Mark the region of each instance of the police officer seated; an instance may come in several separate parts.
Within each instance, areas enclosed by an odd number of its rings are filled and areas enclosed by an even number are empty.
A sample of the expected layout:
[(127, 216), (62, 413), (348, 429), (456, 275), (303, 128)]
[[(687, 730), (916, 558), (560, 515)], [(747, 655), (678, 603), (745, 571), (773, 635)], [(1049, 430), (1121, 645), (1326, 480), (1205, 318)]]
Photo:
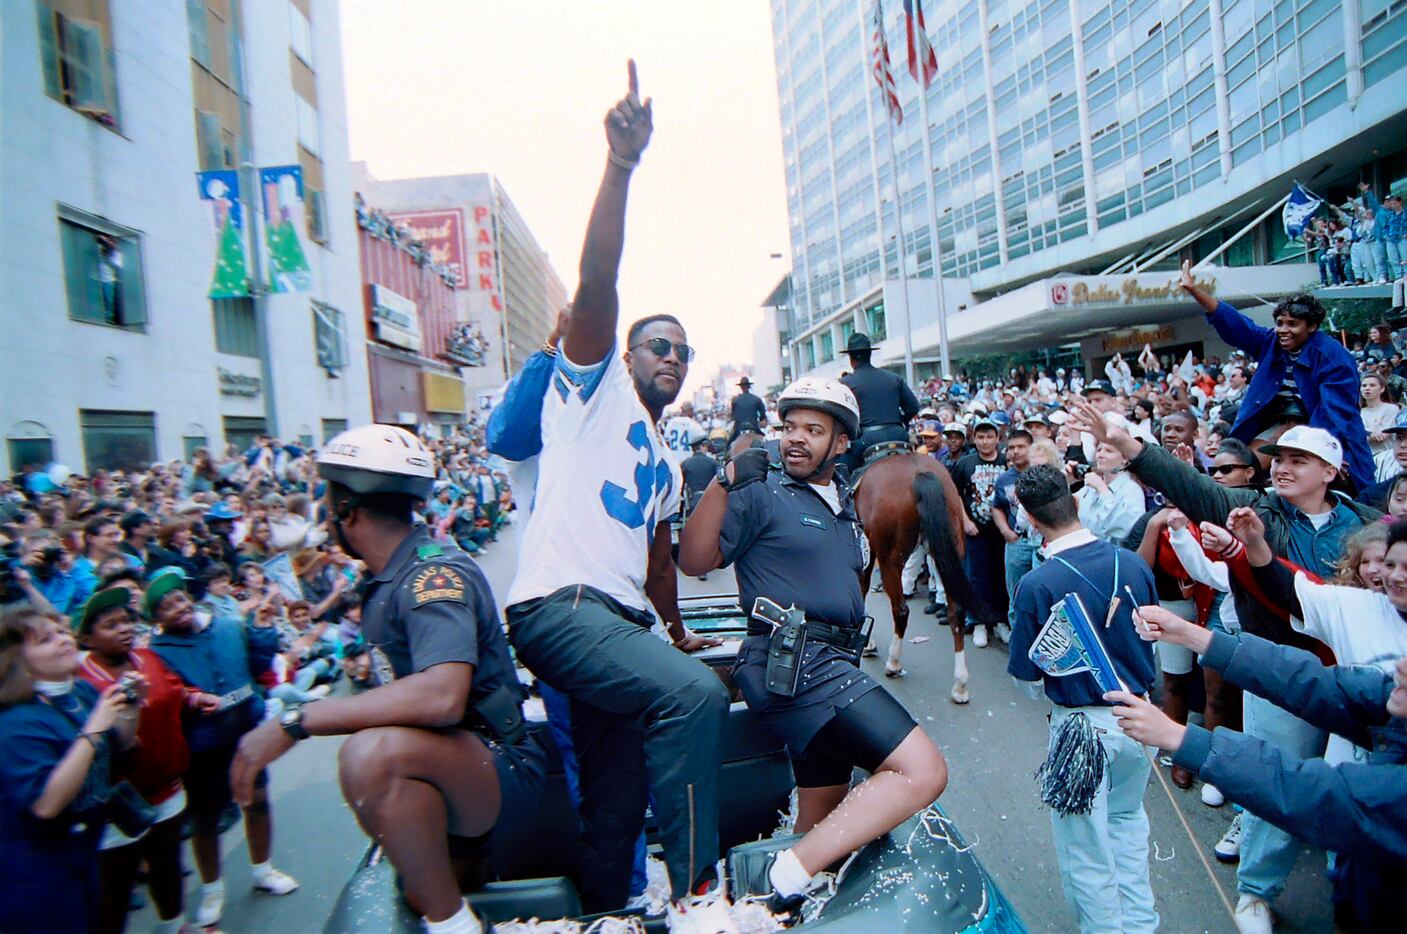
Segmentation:
[(433, 542), (426, 526), (412, 524), (413, 505), (429, 496), (435, 476), (434, 455), (411, 433), (389, 426), (368, 424), (332, 438), (318, 458), (318, 473), (327, 483), (327, 506), (340, 547), (365, 563), (369, 577), (362, 614), (363, 635), (370, 649), (375, 688), (361, 695), (325, 699), (305, 707), (294, 706), (244, 736), (230, 775), (237, 799), (248, 801), (256, 773), (309, 735), (350, 735), (339, 752), (339, 778), (345, 797), (364, 830), (381, 845), (402, 879), (407, 902), (424, 917), (428, 931), (476, 934), (482, 927), (463, 900), (450, 857), (452, 839), (481, 837), (495, 830), (510, 831), (536, 808), (543, 782), (544, 752), (526, 732), (521, 709), (522, 697), (490, 587), (476, 563), (456, 547)]
[[(865, 606), (859, 578), (868, 556), (849, 488), (834, 476), (836, 461), (858, 429), (859, 411), (851, 391), (837, 381), (808, 377), (791, 384), (780, 396), (782, 470), (769, 470), (764, 452), (754, 448), (735, 457), (707, 490), (681, 536), (679, 566), (687, 574), (701, 574), (733, 563), (742, 607), (752, 612), (761, 598), (804, 611), (804, 641), (774, 644), (774, 625), (753, 616), (733, 674), (749, 707), (786, 743), (799, 791), (796, 831), (804, 836), (734, 885), (757, 894), (770, 894), (779, 908), (801, 898), (816, 882), (814, 876), (847, 854), (887, 832), (935, 800), (947, 784), (946, 762), (939, 750), (899, 702), (857, 666), (865, 640)], [(852, 790), (849, 782), (856, 766), (872, 775)], [(769, 665), (769, 646), (782, 650), (781, 663)], [(782, 634), (799, 632), (795, 615)]]
[(845, 352), (850, 357), (852, 372), (840, 379), (853, 393), (859, 407), (860, 420), (858, 433), (842, 461), (851, 473), (863, 465), (866, 451), (877, 444), (909, 440), (907, 425), (919, 411), (919, 403), (913, 391), (898, 375), (872, 365), (871, 358), (873, 347), (868, 335), (856, 332), (849, 338)]

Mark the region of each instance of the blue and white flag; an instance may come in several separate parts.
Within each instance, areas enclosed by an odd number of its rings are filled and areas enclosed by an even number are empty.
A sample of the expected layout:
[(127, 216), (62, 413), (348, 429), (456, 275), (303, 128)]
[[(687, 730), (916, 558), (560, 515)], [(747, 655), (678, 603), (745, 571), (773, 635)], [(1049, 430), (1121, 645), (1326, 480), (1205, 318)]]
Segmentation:
[(1297, 182), (1283, 208), (1282, 216), (1285, 232), (1289, 238), (1294, 239), (1301, 237), (1311, 218), (1323, 202), (1307, 193)]
[(1047, 675), (1062, 677), (1088, 672), (1094, 677), (1102, 693), (1127, 689), (1120, 680), (1084, 605), (1078, 596), (1072, 593), (1053, 605), (1047, 620), (1028, 651), (1028, 658)]

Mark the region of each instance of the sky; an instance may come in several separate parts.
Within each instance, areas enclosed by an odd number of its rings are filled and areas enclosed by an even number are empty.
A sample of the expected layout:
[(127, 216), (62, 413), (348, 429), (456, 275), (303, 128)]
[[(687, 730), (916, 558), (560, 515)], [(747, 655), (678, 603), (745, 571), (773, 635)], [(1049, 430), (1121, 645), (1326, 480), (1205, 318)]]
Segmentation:
[(785, 191), (769, 4), (765, 0), (536, 2), (465, 0), (344, 0), (340, 5), (351, 155), (380, 180), (487, 171), (497, 176), (572, 294), (586, 221), (605, 163), (604, 115), (626, 91), (626, 60), (636, 59), (642, 96), (654, 97), (654, 136), (632, 181), (619, 289), (622, 327), (644, 314), (672, 313), (683, 322), (697, 354), (683, 391), (690, 394), (725, 363), (751, 363), (761, 302), (790, 267)]

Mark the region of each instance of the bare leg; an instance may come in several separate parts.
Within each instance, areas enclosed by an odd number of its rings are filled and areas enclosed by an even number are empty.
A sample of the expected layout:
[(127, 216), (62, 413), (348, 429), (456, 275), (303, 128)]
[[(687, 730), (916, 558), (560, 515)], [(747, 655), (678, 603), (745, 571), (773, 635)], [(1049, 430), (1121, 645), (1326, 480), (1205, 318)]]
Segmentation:
[(380, 843), (404, 881), (406, 898), (421, 915), (433, 921), (445, 920), (460, 910), (462, 899), (449, 856), (448, 835), (480, 836), (492, 829), (501, 808), (501, 794), (491, 753), (475, 734), (455, 729), (440, 731), (385, 726), (356, 733), (345, 742), (339, 754), (339, 777), (344, 794), (366, 833)]
[(193, 817), (192, 850), (202, 881), (207, 884), (218, 881), (221, 876), (221, 859), (218, 828), (219, 814), (213, 815), (197, 815)]
[(793, 852), (807, 872), (813, 874), (892, 829), (935, 800), (947, 785), (947, 768), (943, 755), (920, 728), (916, 726), (869, 779), (852, 789), (834, 810), (793, 847)]
[(268, 800), (266, 788), (255, 788), (250, 806), (244, 809), (244, 822), (251, 863), (258, 864), (267, 862), (270, 858), (273, 833), (271, 811)]
[(800, 834), (806, 834), (832, 812), (844, 799), (850, 789), (849, 784), (806, 788), (798, 787), (798, 811), (794, 831)]

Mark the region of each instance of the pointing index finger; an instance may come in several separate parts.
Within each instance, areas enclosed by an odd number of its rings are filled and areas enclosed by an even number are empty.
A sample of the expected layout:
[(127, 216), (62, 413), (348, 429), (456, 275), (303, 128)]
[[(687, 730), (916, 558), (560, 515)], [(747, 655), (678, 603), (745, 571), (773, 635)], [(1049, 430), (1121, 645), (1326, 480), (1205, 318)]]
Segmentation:
[(633, 58), (628, 60), (628, 91), (630, 95), (638, 96), (638, 80), (636, 64)]

